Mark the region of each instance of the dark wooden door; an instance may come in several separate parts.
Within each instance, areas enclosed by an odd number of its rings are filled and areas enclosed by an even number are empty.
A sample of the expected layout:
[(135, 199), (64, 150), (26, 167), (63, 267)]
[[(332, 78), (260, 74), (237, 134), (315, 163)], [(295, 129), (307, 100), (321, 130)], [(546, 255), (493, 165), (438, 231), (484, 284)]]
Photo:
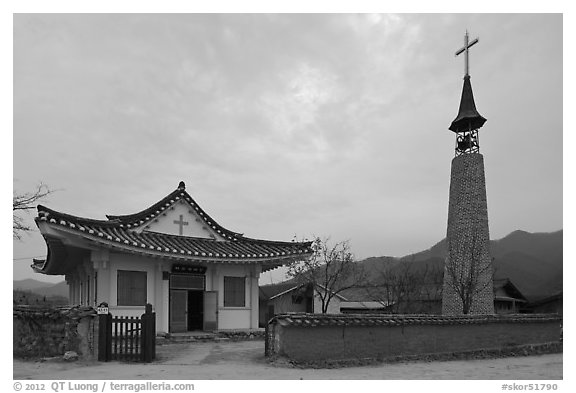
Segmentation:
[(218, 292), (214, 291), (206, 291), (203, 298), (204, 308), (204, 322), (203, 331), (212, 331), (218, 329)]
[(170, 332), (174, 333), (181, 332), (186, 332), (188, 328), (187, 312), (188, 306), (188, 290), (170, 290)]
[(204, 307), (203, 300), (203, 291), (194, 291), (190, 290), (192, 291), (188, 291), (188, 331), (197, 330), (203, 330), (203, 320), (204, 322), (203, 311)]

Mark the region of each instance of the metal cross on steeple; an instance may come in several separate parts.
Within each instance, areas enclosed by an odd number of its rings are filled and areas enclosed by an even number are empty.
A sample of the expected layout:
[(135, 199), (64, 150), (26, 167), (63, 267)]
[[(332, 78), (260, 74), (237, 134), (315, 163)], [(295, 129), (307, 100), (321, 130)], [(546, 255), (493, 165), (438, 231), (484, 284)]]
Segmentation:
[(460, 48), (457, 52), (456, 50), (455, 56), (457, 56), (462, 53), (465, 52), (465, 76), (469, 76), (469, 48), (479, 42), (478, 38), (476, 38), (470, 42), (469, 41), (469, 37), (467, 29), (465, 34), (464, 41), (464, 47)]

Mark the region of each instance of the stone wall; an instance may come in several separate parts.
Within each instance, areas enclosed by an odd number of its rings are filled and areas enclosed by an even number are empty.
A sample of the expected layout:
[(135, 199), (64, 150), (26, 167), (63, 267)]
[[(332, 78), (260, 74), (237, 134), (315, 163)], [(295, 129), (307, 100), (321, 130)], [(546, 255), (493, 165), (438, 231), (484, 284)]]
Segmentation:
[(20, 358), (30, 358), (62, 356), (66, 351), (75, 351), (82, 359), (96, 359), (98, 343), (98, 323), (96, 312), (92, 307), (68, 307), (54, 308), (33, 306), (15, 305), (13, 309), (13, 356)]
[(363, 359), (382, 359), (406, 356), (463, 353), (484, 350), (508, 349), (524, 345), (558, 343), (561, 336), (561, 316), (545, 314), (537, 315), (477, 316), (435, 316), (425, 315), (415, 316), (401, 315), (361, 314), (353, 315), (299, 314), (286, 314), (274, 317), (268, 326), (266, 350), (266, 355), (286, 357), (297, 362), (315, 362)]
[(451, 175), (447, 235), (447, 257), (445, 262), (442, 307), (442, 314), (449, 315), (463, 314), (462, 298), (457, 294), (454, 283), (459, 287), (466, 281), (473, 283), (472, 296), (473, 300), (469, 310), (469, 314), (494, 314), (493, 283), (493, 271), (489, 245), (489, 234), (485, 178), (483, 156), (479, 154), (463, 154), (453, 159)]

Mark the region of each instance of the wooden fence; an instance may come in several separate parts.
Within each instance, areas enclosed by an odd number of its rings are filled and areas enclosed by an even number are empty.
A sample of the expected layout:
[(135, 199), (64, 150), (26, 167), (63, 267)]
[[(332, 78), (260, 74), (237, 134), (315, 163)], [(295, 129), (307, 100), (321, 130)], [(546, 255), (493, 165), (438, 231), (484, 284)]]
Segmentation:
[(117, 360), (121, 361), (150, 362), (155, 359), (155, 336), (156, 332), (155, 323), (155, 313), (152, 312), (152, 305), (147, 304), (145, 312), (140, 318), (136, 317), (125, 317), (113, 316), (111, 313), (99, 314), (99, 344), (98, 361), (104, 361)]

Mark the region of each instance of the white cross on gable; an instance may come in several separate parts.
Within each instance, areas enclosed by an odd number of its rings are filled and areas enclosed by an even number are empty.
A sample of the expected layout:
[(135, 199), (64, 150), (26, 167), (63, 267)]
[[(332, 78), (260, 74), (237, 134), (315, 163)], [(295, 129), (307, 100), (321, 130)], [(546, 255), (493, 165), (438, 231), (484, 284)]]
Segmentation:
[(183, 226), (185, 226), (189, 225), (189, 223), (183, 220), (183, 214), (179, 215), (179, 220), (174, 220), (173, 223), (179, 225), (179, 235), (183, 235)]

